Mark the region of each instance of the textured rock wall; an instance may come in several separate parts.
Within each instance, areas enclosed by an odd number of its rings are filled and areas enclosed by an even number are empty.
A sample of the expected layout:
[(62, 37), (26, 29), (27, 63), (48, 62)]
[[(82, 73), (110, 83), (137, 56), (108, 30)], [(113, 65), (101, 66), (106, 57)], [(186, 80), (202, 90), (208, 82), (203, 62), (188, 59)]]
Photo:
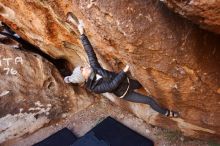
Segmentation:
[[(79, 94), (79, 92), (74, 92), (73, 88), (63, 82), (63, 79), (56, 68), (50, 63), (37, 54), (29, 52), (22, 50), (15, 49), (9, 46), (0, 44), (0, 49), (0, 116), (0, 144), (5, 141), (14, 138), (22, 136), (25, 134), (31, 133), (46, 125), (50, 122), (58, 121), (58, 120), (78, 111), (86, 107), (92, 103), (93, 100), (90, 96), (90, 100), (84, 93)], [(76, 97), (81, 97), (79, 99)]]
[(189, 19), (198, 24), (203, 28), (219, 34), (220, 32), (220, 11), (219, 13), (220, 7), (220, 0), (160, 0), (163, 2), (170, 8), (181, 15)]
[(180, 130), (186, 135), (201, 138), (219, 138), (220, 128), (220, 115), (219, 111), (220, 97), (220, 49), (220, 36), (202, 30), (190, 22), (176, 15), (170, 11), (160, 2), (156, 0), (122, 0), (112, 1), (101, 0), (97, 1), (93, 0), (76, 0), (70, 1), (66, 0), (58, 1), (51, 0), (45, 1), (26, 1), (20, 0), (12, 1), (0, 0), (1, 4), (0, 19), (8, 25), (21, 36), (36, 45), (40, 47), (43, 51), (56, 58), (65, 58), (74, 65), (82, 64), (86, 64), (86, 56), (79, 42), (75, 28), (72, 29), (65, 21), (65, 14), (70, 11), (80, 18), (84, 20), (86, 31), (99, 56), (102, 64), (109, 68), (111, 67), (118, 72), (126, 63), (131, 66), (131, 75), (141, 82), (148, 94), (154, 97), (161, 105), (180, 112), (182, 118), (174, 119), (170, 119), (162, 117), (150, 109), (147, 105), (130, 103), (118, 99), (110, 95), (105, 94), (114, 102), (128, 109), (149, 123), (167, 128)]

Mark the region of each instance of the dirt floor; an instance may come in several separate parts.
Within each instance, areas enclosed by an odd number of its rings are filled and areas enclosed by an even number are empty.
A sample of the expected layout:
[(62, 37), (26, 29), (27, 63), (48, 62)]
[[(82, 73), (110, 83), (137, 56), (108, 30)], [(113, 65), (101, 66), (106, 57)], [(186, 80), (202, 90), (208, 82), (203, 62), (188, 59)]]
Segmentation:
[(87, 108), (73, 115), (69, 115), (65, 114), (63, 116), (63, 120), (55, 124), (48, 127), (43, 128), (39, 130), (30, 136), (22, 137), (6, 143), (3, 145), (12, 146), (28, 146), (40, 141), (64, 127), (67, 127), (74, 132), (75, 135), (79, 137), (84, 135), (88, 131), (108, 116), (111, 116), (130, 128), (136, 131), (142, 135), (148, 137), (154, 141), (156, 146), (210, 146), (219, 145), (211, 142), (206, 142), (198, 140), (194, 140), (187, 138), (183, 136), (178, 132), (173, 132), (166, 130), (150, 125), (146, 123), (142, 120), (136, 117), (132, 114), (122, 109), (114, 104), (108, 100), (103, 98), (98, 100), (94, 104)]

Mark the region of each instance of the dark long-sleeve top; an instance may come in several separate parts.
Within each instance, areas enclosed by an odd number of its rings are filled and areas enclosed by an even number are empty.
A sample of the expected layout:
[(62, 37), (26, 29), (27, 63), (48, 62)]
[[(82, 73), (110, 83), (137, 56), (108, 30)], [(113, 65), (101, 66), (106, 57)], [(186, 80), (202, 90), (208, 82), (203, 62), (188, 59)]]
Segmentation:
[[(119, 96), (123, 95), (129, 87), (129, 83), (128, 78), (125, 72), (123, 71), (122, 71), (118, 73), (113, 72), (103, 69), (98, 60), (92, 46), (90, 42), (85, 34), (82, 34), (80, 37), (81, 41), (86, 52), (88, 57), (90, 66), (92, 67), (93, 71), (90, 75), (90, 76), (86, 83), (86, 87), (90, 90), (96, 93), (99, 93), (112, 92), (116, 95)], [(133, 80), (131, 80), (132, 85), (134, 85), (135, 83), (135, 87), (139, 89), (140, 85), (137, 81)]]

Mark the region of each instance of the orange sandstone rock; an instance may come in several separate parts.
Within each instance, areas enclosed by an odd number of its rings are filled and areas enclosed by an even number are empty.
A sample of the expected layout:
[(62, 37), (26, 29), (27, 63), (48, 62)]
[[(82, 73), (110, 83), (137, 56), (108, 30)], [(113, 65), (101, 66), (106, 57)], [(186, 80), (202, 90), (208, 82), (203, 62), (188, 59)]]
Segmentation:
[[(166, 107), (174, 110), (180, 112), (181, 117), (177, 119), (170, 119), (162, 117), (153, 111), (146, 105), (125, 102), (108, 94), (104, 94), (114, 102), (126, 108), (138, 116), (151, 124), (181, 131), (188, 136), (200, 138), (208, 138), (219, 139), (220, 127), (220, 94), (217, 92), (220, 86), (220, 36), (214, 34), (201, 29), (197, 26), (189, 21), (172, 12), (164, 5), (160, 2), (156, 0), (123, 0), (112, 1), (108, 0), (90, 1), (82, 0), (64, 1), (66, 0), (58, 1), (53, 0), (45, 1), (31, 1), (17, 0), (12, 2), (11, 0), (0, 0), (1, 9), (0, 14), (0, 20), (11, 26), (16, 23), (18, 29), (14, 30), (22, 37), (32, 43), (38, 46), (45, 52), (55, 58), (64, 58), (74, 65), (85, 65), (87, 59), (84, 51), (79, 42), (79, 38), (75, 29), (71, 29), (71, 26), (65, 22), (65, 16), (68, 11), (73, 12), (76, 16), (84, 21), (86, 31), (99, 57), (100, 61), (104, 66), (119, 72), (125, 64), (131, 65), (131, 73), (133, 77), (140, 81), (146, 90), (148, 95), (152, 95), (157, 102)], [(214, 19), (213, 15), (207, 15), (210, 19)], [(218, 33), (217, 29), (210, 29)]]

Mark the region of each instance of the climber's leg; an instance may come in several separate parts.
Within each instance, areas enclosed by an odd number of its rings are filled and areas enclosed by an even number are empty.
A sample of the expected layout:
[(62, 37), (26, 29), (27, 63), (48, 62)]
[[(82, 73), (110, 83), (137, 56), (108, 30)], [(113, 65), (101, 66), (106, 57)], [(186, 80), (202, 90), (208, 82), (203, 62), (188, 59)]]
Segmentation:
[(128, 93), (123, 99), (133, 102), (142, 103), (148, 104), (156, 111), (164, 115), (166, 114), (167, 110), (159, 106), (151, 97), (147, 96), (145, 96), (136, 92), (133, 91), (133, 92)]
[(173, 117), (177, 117), (179, 115), (175, 112), (171, 111), (164, 108), (163, 108), (156, 103), (155, 100), (154, 101), (151, 97), (143, 95), (133, 91), (133, 92), (128, 93), (123, 99), (133, 102), (142, 103), (149, 104), (151, 107), (153, 109), (159, 113), (164, 115), (167, 116)]

